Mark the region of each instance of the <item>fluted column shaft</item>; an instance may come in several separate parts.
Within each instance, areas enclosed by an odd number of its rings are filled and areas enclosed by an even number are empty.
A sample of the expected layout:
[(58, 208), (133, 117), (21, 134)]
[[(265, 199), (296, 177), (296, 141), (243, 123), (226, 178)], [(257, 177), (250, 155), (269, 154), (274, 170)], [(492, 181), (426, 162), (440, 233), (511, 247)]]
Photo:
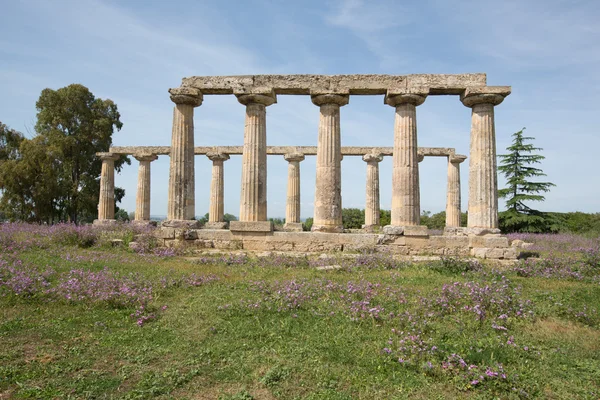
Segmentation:
[(300, 223), (300, 162), (304, 160), (305, 158), (304, 154), (292, 153), (284, 155), (285, 160), (288, 161), (288, 174), (287, 191), (286, 214), (286, 225), (292, 223)]
[(341, 141), (340, 118), (340, 106), (348, 104), (349, 96), (345, 95), (325, 94), (312, 96), (313, 103), (320, 107), (320, 116), (317, 151), (316, 172), (316, 182), (315, 193), (313, 231), (332, 232), (343, 232), (341, 185)]
[(460, 165), (465, 159), (465, 157), (449, 156), (448, 159), (447, 188), (446, 217), (446, 227), (460, 227), (461, 219), (461, 198), (460, 175)]
[(366, 189), (365, 220), (364, 228), (367, 228), (379, 225), (380, 219), (380, 198), (379, 175), (379, 163), (383, 160), (383, 156), (379, 154), (368, 154), (362, 157), (367, 164)]
[(209, 217), (208, 222), (211, 223), (218, 223), (224, 221), (224, 173), (224, 161), (229, 160), (229, 155), (221, 153), (208, 153), (207, 156), (212, 162), (212, 173), (210, 197)]
[(478, 94), (462, 99), (464, 105), (472, 108), (471, 133), (469, 164), (469, 192), (468, 215), (468, 228), (498, 229), (498, 195), (494, 111), (494, 106), (503, 101), (503, 96), (492, 94)]
[(135, 220), (138, 221), (150, 221), (150, 215), (151, 181), (151, 162), (159, 158), (155, 155), (133, 155), (139, 161), (137, 190), (136, 197)]
[(246, 106), (246, 110), (242, 164), (240, 211), (239, 220), (243, 222), (267, 221), (267, 168), (266, 145), (266, 107), (274, 103), (275, 99), (274, 95), (240, 95), (237, 100)]
[(202, 95), (198, 90), (191, 88), (179, 88), (170, 90), (172, 100), (175, 104), (173, 115), (172, 139), (171, 144), (167, 220), (193, 220), (195, 216), (195, 202), (194, 125), (193, 119), (194, 109), (202, 104)]
[(114, 220), (115, 216), (114, 180), (114, 163), (120, 156), (110, 153), (99, 153), (98, 155), (102, 161), (101, 175), (100, 180), (100, 187), (98, 211), (98, 221), (110, 220)]
[(386, 96), (385, 102), (396, 108), (394, 132), (393, 168), (392, 177), (392, 195), (391, 226), (412, 226), (420, 224), (420, 198), (417, 137), (416, 107), (425, 101), (425, 95), (407, 94), (401, 94), (392, 96)]

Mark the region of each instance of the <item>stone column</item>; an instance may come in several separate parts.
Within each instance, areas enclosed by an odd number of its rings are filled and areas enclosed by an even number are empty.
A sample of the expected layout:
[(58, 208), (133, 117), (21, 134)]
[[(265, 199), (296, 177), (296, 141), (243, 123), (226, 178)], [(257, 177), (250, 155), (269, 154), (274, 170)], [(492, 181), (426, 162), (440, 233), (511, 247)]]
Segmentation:
[(139, 162), (137, 192), (136, 197), (135, 222), (150, 223), (150, 206), (151, 190), (150, 192), (151, 184), (151, 162), (157, 159), (157, 155), (150, 154), (152, 155), (144, 154), (146, 155), (133, 155)]
[(388, 92), (385, 99), (385, 103), (396, 108), (394, 133), (392, 195), (391, 226), (386, 229), (387, 233), (403, 234), (414, 234), (418, 235), (427, 234), (427, 228), (420, 226), (420, 200), (417, 133), (416, 107), (424, 102), (427, 94), (396, 94)]
[(379, 163), (383, 160), (383, 156), (380, 154), (365, 154), (362, 159), (367, 163), (366, 190), (365, 221), (365, 224), (361, 227), (371, 233), (375, 228), (379, 226), (380, 220), (380, 199), (379, 176)]
[(98, 219), (94, 221), (94, 224), (103, 224), (115, 222), (115, 209), (114, 186), (114, 162), (121, 156), (111, 153), (104, 152), (106, 153), (97, 153), (97, 156), (102, 160), (102, 164), (100, 182), (100, 187), (98, 211)]
[(194, 126), (193, 122), (194, 108), (200, 106), (203, 100), (202, 94), (199, 90), (189, 87), (170, 89), (171, 99), (175, 104), (173, 116), (172, 138), (170, 156), (170, 166), (168, 200), (167, 221), (163, 222), (162, 226), (173, 227), (198, 227), (198, 223), (194, 220), (195, 216), (194, 136)]
[(286, 222), (284, 226), (284, 230), (289, 231), (302, 231), (302, 224), (300, 220), (300, 212), (301, 208), (300, 201), (300, 162), (304, 160), (305, 158), (304, 154), (298, 153), (289, 153), (284, 155), (284, 159), (288, 162), (287, 202), (286, 203)]
[(317, 151), (315, 200), (314, 205), (314, 218), (312, 231), (325, 232), (343, 232), (341, 186), (341, 143), (340, 120), (340, 107), (349, 103), (349, 96), (336, 94), (311, 95), (312, 102), (320, 108), (320, 116)]
[(246, 94), (237, 96), (240, 103), (246, 106), (246, 110), (242, 164), (240, 211), (239, 221), (231, 221), (230, 230), (247, 231), (272, 231), (272, 223), (267, 220), (267, 167), (266, 144), (266, 107), (276, 102), (276, 97), (274, 93), (268, 94)]
[(226, 229), (228, 225), (224, 220), (224, 173), (223, 175), (224, 162), (230, 158), (228, 154), (214, 152), (205, 154), (213, 162), (212, 169), (209, 215), (209, 219), (204, 227), (208, 229)]
[[(471, 134), (469, 164), (469, 190), (468, 213), (468, 228), (472, 228), (483, 233), (499, 233), (498, 226), (498, 201), (497, 170), (494, 113), (494, 107), (502, 102), (505, 96), (510, 93), (510, 89), (499, 87), (500, 90), (492, 90), (485, 92), (480, 89), (472, 90), (467, 90), (461, 98), (462, 103), (466, 106), (472, 108)], [(493, 88), (482, 88), (487, 90)]]
[(466, 158), (465, 156), (457, 155), (450, 155), (448, 158), (447, 197), (446, 210), (446, 227), (451, 228), (456, 227), (460, 227), (461, 213), (461, 199), (460, 176), (460, 165)]

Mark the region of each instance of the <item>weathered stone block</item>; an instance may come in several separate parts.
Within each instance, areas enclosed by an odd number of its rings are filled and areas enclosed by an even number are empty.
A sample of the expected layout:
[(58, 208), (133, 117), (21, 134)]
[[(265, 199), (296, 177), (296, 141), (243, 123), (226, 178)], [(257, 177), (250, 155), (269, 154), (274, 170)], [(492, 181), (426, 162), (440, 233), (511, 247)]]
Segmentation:
[(173, 228), (161, 227), (157, 232), (156, 234), (158, 238), (165, 239), (174, 239), (175, 237), (175, 229)]
[(338, 235), (338, 242), (344, 244), (354, 245), (361, 246), (376, 246), (377, 242), (378, 235), (360, 233), (362, 234), (344, 234)]
[(201, 229), (197, 230), (198, 238), (213, 240), (213, 239), (218, 240), (233, 240), (233, 233), (228, 230), (219, 230), (221, 229), (213, 230)]
[(445, 242), (445, 246), (448, 248), (462, 248), (460, 247), (467, 249), (469, 245), (469, 238), (466, 236), (446, 236), (445, 238), (444, 236)]
[(477, 235), (479, 236), (484, 235), (495, 234), (499, 234), (502, 232), (498, 229), (486, 228), (461, 228), (464, 229), (464, 233), (468, 235)]
[(486, 257), (484, 258), (491, 259), (499, 259), (504, 258), (505, 253), (505, 249), (501, 248), (490, 248), (486, 253)]
[(203, 227), (204, 229), (213, 230), (218, 230), (227, 229), (229, 224), (228, 222), (207, 222)]
[(134, 220), (130, 222), (131, 224), (145, 226), (157, 226), (157, 221), (149, 220)]
[(465, 236), (467, 235), (466, 230), (468, 228), (460, 227), (445, 227), (443, 233), (444, 236)]
[(247, 232), (273, 232), (273, 223), (270, 221), (255, 221), (249, 222), (235, 221), (231, 221), (229, 227), (230, 231)]
[(273, 247), (272, 243), (268, 243), (263, 241), (255, 240), (244, 240), (242, 245), (244, 250), (261, 251), (265, 251), (274, 250), (275, 245)]
[(197, 229), (201, 228), (201, 225), (199, 221), (193, 220), (166, 220), (161, 223), (161, 227), (175, 228), (182, 229)]
[(184, 240), (194, 240), (198, 239), (198, 234), (196, 230), (186, 230), (183, 232), (183, 236)]
[(382, 229), (380, 225), (362, 225), (361, 228), (364, 232), (369, 233), (379, 232)]
[(512, 242), (510, 244), (511, 247), (519, 248), (522, 247), (522, 246), (524, 242), (523, 240), (515, 239), (516, 240), (512, 240)]
[(485, 259), (486, 257), (486, 255), (489, 249), (485, 248), (472, 248), (471, 251), (471, 255), (478, 258)]
[(446, 245), (446, 237), (442, 236), (436, 236), (430, 236), (429, 238), (429, 242), (431, 246), (431, 247), (436, 248), (445, 247)]
[(303, 224), (301, 223), (285, 223), (283, 227), (284, 231), (293, 232), (302, 232), (303, 230)]
[(403, 235), (404, 233), (404, 227), (402, 226), (398, 226), (388, 225), (383, 227), (383, 231), (384, 235)]
[(427, 226), (421, 225), (415, 225), (413, 226), (404, 226), (404, 236), (428, 236), (428, 230)]
[(508, 249), (504, 249), (504, 254), (503, 258), (506, 259), (516, 259), (518, 256), (519, 251), (515, 248), (506, 248)]
[(422, 249), (429, 248), (430, 246), (429, 238), (428, 237), (418, 236), (410, 236), (405, 238), (405, 245), (412, 249)]
[(476, 247), (499, 248), (504, 248), (508, 247), (508, 238), (501, 236), (469, 236), (469, 247)]

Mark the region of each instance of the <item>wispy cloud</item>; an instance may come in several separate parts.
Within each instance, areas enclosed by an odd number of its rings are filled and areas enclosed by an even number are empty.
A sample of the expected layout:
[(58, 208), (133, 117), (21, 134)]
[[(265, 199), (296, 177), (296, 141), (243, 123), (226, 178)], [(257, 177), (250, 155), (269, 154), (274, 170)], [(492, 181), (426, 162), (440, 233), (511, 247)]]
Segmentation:
[(436, 3), (451, 22), (455, 23), (464, 36), (463, 45), (470, 51), (475, 51), (504, 62), (507, 67), (515, 69), (526, 67), (542, 68), (546, 70), (565, 67), (584, 66), (590, 67), (600, 61), (600, 25), (598, 25), (598, 14), (600, 10), (600, 3), (596, 1), (580, 1), (542, 0), (527, 1), (515, 0), (493, 1), (470, 0), (450, 3), (441, 0)]
[(333, 3), (329, 14), (325, 16), (325, 21), (331, 25), (348, 30), (362, 41), (372, 54), (378, 58), (380, 66), (398, 68), (409, 63), (408, 57), (401, 57), (397, 48), (390, 43), (390, 37), (394, 41), (398, 41), (405, 33), (401, 33), (399, 28), (410, 24), (412, 12), (408, 7), (400, 7), (397, 2), (391, 1), (372, 2), (361, 0), (341, 0)]

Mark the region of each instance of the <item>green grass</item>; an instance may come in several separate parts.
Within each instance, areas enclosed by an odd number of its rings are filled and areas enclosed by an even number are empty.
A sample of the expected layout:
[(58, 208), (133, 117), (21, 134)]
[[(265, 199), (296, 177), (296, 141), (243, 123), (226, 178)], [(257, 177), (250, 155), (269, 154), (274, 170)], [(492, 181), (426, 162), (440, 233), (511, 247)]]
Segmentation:
[[(394, 328), (401, 329), (396, 318), (364, 318), (354, 321), (342, 312), (335, 293), (323, 291), (298, 309), (278, 311), (278, 299), (264, 300), (265, 294), (253, 290), (252, 281), (265, 281), (268, 285), (292, 279), (314, 282), (324, 278), (343, 284), (365, 280), (402, 290), (406, 304), (385, 296), (374, 298), (389, 312), (415, 311), (417, 298), (434, 296), (445, 283), (487, 280), (488, 265), (483, 272), (449, 273), (420, 264), (396, 270), (360, 269), (321, 272), (311, 268), (265, 268), (253, 264), (237, 266), (199, 264), (182, 258), (146, 259), (122, 249), (92, 250), (70, 248), (31, 250), (17, 256), (26, 264), (53, 268), (59, 272), (78, 267), (98, 271), (105, 267), (126, 274), (137, 271), (155, 283), (163, 276), (176, 277), (192, 273), (217, 275), (220, 280), (197, 287), (173, 287), (161, 290), (151, 303), (159, 318), (139, 327), (130, 316), (134, 309), (47, 300), (43, 297), (23, 298), (4, 292), (0, 299), (0, 398), (46, 398), (201, 399), (367, 399), (524, 398), (598, 398), (600, 394), (600, 326), (597, 311), (589, 311), (587, 320), (575, 316), (585, 306), (596, 309), (600, 303), (600, 286), (597, 281), (556, 280), (543, 278), (522, 278), (507, 272), (513, 286), (522, 286), (521, 298), (531, 300), (535, 317), (510, 322), (508, 329), (518, 347), (507, 347), (500, 342), (506, 337), (462, 314), (433, 318), (426, 333), (440, 346), (453, 351), (458, 349), (465, 359), (485, 365), (501, 362), (509, 379), (475, 387), (456, 375), (446, 375), (417, 366), (400, 365), (395, 357), (383, 353)], [(66, 251), (86, 259), (69, 261), (63, 256)], [(261, 308), (251, 310), (247, 305), (262, 298)]]

